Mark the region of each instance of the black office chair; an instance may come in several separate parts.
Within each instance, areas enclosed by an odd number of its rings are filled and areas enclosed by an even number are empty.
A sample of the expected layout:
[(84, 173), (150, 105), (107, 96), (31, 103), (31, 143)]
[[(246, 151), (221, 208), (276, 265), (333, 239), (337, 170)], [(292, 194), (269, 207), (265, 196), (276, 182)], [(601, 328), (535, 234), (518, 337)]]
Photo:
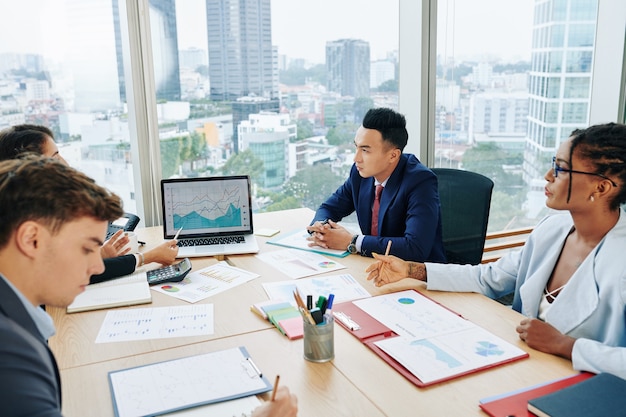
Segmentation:
[(463, 170), (444, 168), (431, 168), (438, 178), (438, 187), (442, 213), (443, 242), (448, 262), (459, 264), (471, 264), (475, 265), (481, 262), (487, 229), (492, 191), (494, 184), (492, 180), (480, 174)]

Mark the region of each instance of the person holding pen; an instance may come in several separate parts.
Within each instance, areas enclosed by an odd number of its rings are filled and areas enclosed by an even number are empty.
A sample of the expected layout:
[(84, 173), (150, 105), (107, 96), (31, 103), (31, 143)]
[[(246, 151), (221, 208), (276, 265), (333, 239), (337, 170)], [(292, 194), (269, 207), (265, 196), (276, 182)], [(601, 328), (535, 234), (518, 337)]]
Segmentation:
[[(84, 291), (91, 276), (103, 272), (104, 266), (100, 251), (108, 222), (119, 218), (123, 213), (121, 199), (95, 183), (91, 178), (55, 159), (32, 155), (17, 159), (0, 161), (0, 294), (0, 405), (2, 417), (35, 416), (61, 417), (61, 380), (56, 360), (46, 341), (55, 333), (53, 320), (39, 305), (46, 305), (63, 308), (71, 304), (76, 296)], [(255, 409), (253, 417), (294, 417), (297, 412), (297, 398), (285, 387), (280, 387), (273, 398)]]
[[(374, 252), (383, 253), (389, 240), (393, 241), (392, 254), (409, 260), (439, 262), (446, 262), (442, 238), (441, 210), (439, 201), (437, 177), (412, 154), (402, 153), (408, 140), (405, 117), (389, 108), (375, 108), (368, 111), (356, 133), (354, 143), (356, 148), (353, 165), (348, 178), (318, 209), (311, 223), (307, 228), (310, 234), (310, 247), (315, 245), (325, 248), (343, 250), (371, 257)], [(361, 233), (354, 234), (336, 223), (353, 212), (357, 214)]]
[(474, 265), (461, 265), (409, 262), (394, 256), (373, 255), (378, 260), (367, 268), (368, 278), (379, 287), (408, 277), (426, 282), (429, 290), (478, 292), (495, 299), (510, 293), (514, 294), (512, 308), (526, 316), (516, 328), (519, 337), (533, 349), (570, 359), (575, 370), (597, 373), (609, 372), (626, 379), (626, 258), (623, 251), (626, 246), (626, 213), (620, 206), (626, 202), (626, 125), (609, 123), (574, 131), (559, 147), (545, 176), (545, 194), (547, 207), (561, 212), (549, 215), (538, 223), (520, 251), (511, 253), (492, 263)]
[[(124, 235), (123, 231), (119, 231), (101, 246), (101, 252), (105, 265), (105, 272), (92, 276), (90, 283), (95, 283), (104, 281), (133, 273), (137, 267), (154, 262), (164, 265), (169, 265), (175, 262), (178, 251), (176, 239), (167, 241), (149, 250), (132, 254), (126, 253), (131, 249), (124, 249), (129, 239)], [(29, 152), (57, 159), (63, 163), (67, 164), (59, 152), (51, 130), (44, 126), (38, 125), (23, 124), (14, 126), (0, 131), (0, 161), (17, 158), (21, 155)]]
[(288, 388), (284, 386), (278, 387), (280, 377), (277, 375), (271, 396), (271, 400), (264, 403), (256, 408), (252, 413), (252, 417), (296, 417), (298, 409), (297, 404), (297, 397), (293, 394), (290, 393)]

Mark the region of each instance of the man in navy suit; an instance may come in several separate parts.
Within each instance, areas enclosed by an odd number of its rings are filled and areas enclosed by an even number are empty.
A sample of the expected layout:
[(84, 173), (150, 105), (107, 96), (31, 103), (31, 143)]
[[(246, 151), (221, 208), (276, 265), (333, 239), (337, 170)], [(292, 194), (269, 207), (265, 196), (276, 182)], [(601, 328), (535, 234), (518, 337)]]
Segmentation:
[[(436, 175), (413, 155), (402, 153), (409, 139), (404, 116), (389, 108), (375, 108), (368, 111), (356, 133), (354, 141), (356, 149), (353, 166), (348, 179), (319, 207), (311, 224), (307, 229), (311, 235), (310, 244), (332, 249), (347, 250), (351, 253), (359, 253), (364, 256), (372, 256), (373, 252), (383, 254), (391, 240), (390, 253), (401, 258), (417, 261), (446, 262), (442, 239), (441, 213)], [(355, 234), (337, 224), (342, 219), (356, 211), (361, 233)], [(378, 185), (381, 190), (379, 201), (375, 202), (375, 191)], [(378, 221), (371, 222), (378, 211)]]

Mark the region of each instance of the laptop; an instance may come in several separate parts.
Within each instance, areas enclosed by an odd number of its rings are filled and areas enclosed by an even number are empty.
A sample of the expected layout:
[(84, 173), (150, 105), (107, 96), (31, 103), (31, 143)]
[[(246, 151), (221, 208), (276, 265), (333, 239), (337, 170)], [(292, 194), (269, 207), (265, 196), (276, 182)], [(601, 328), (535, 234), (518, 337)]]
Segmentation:
[(256, 253), (260, 250), (253, 232), (253, 221), (251, 203), (251, 185), (249, 175), (239, 176), (203, 177), (161, 180), (162, 209), (164, 238), (168, 240), (172, 239), (178, 234), (178, 258)]

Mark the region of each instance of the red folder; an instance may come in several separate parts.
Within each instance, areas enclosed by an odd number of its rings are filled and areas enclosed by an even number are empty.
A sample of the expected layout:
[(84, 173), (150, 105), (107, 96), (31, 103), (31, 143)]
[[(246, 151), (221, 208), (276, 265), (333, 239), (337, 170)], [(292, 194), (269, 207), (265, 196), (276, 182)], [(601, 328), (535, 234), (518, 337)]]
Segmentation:
[(542, 396), (575, 384), (594, 376), (592, 373), (583, 372), (578, 374), (513, 392), (499, 396), (481, 400), (479, 405), (482, 410), (493, 417), (506, 417), (510, 416), (523, 417), (532, 417), (536, 416), (527, 409), (528, 400)]
[[(398, 337), (396, 333), (378, 321), (351, 301), (333, 305), (333, 314), (343, 315), (349, 318), (352, 322), (344, 320), (340, 317), (335, 316), (337, 322), (356, 337), (414, 385), (421, 387), (429, 386), (452, 379), (521, 359), (529, 357), (529, 354), (525, 352), (521, 355), (495, 363), (468, 371), (461, 372), (457, 374), (426, 383), (422, 381), (387, 353), (374, 344), (375, 342), (391, 337)], [(415, 290), (416, 295), (420, 295), (454, 313), (462, 317), (462, 316), (423, 294)], [(351, 330), (352, 324), (357, 324), (360, 329)]]

